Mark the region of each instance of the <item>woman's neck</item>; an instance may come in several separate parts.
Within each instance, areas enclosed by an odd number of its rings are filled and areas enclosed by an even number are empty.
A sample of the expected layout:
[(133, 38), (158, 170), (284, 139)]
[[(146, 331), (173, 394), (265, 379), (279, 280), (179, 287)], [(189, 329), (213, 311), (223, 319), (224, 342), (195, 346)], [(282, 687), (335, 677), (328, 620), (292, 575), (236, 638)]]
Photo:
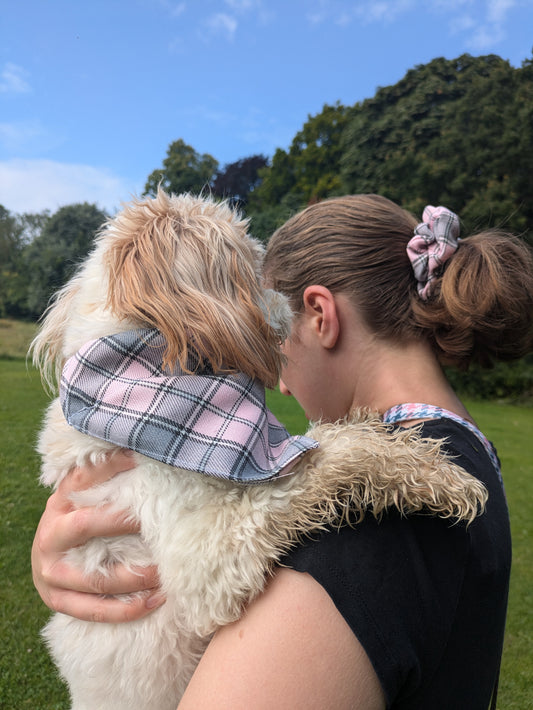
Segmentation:
[(393, 406), (402, 403), (417, 402), (437, 406), (450, 411), (472, 422), (474, 422), (448, 382), (436, 357), (429, 345), (423, 342), (412, 342), (407, 344), (389, 343), (373, 337), (358, 357), (358, 366), (353, 368), (354, 397), (353, 407), (368, 407), (383, 413)]

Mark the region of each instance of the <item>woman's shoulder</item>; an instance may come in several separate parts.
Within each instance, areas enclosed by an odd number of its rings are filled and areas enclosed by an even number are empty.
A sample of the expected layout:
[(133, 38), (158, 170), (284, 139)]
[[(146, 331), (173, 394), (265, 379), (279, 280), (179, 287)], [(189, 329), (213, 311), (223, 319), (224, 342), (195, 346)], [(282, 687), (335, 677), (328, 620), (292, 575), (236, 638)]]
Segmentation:
[(442, 450), (465, 470), (495, 491), (499, 489), (503, 492), (500, 468), (500, 464), (495, 446), (475, 427), (469, 427), (454, 419), (444, 417), (437, 419), (433, 419), (423, 422), (420, 431), (421, 436), (442, 441)]
[(205, 652), (179, 706), (180, 710), (188, 708), (253, 707), (260, 710), (274, 707), (287, 710), (297, 707), (334, 707), (340, 710), (356, 707), (364, 707), (370, 710), (383, 710), (385, 706), (384, 696), (377, 676), (364, 649), (337, 611), (329, 595), (312, 577), (281, 568), (270, 580), (264, 592), (250, 604), (241, 619), (219, 630)]
[[(362, 644), (378, 672), (385, 688), (393, 694), (400, 677), (405, 678), (416, 662), (427, 668), (438, 662), (433, 656), (452, 627), (457, 608), (464, 593), (464, 580), (469, 579), (469, 592), (475, 596), (484, 584), (482, 570), (487, 560), (497, 561), (501, 582), (498, 593), (505, 588), (510, 557), (509, 524), (503, 489), (488, 453), (473, 432), (453, 421), (443, 419), (426, 421), (419, 430), (422, 436), (445, 441), (442, 448), (463, 468), (490, 487), (488, 509), (470, 525), (438, 517), (425, 512), (407, 517), (392, 509), (377, 517), (368, 510), (363, 520), (352, 527), (331, 528), (306, 540), (284, 558), (283, 563), (297, 571), (310, 574), (328, 593), (342, 616)], [(474, 576), (469, 573), (472, 562), (480, 573)]]

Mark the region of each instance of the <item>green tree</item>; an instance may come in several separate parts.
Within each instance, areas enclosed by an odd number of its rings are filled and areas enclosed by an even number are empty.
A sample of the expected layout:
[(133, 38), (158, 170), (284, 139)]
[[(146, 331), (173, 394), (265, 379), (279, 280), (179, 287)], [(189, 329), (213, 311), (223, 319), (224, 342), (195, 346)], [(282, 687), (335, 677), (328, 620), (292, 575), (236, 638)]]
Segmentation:
[(289, 193), (283, 197), (278, 205), (264, 207), (260, 210), (246, 209), (247, 215), (250, 219), (250, 232), (252, 236), (266, 244), (276, 229), (284, 224), (288, 219), (299, 211), (302, 207), (301, 202), (293, 194)]
[(177, 194), (187, 192), (198, 194), (202, 192), (205, 188), (210, 186), (218, 169), (218, 162), (210, 154), (200, 154), (180, 139), (170, 144), (166, 157), (163, 161), (163, 167), (155, 170), (149, 175), (145, 187), (145, 195), (155, 195), (159, 186), (168, 192)]
[(0, 205), (0, 317), (25, 318), (29, 315), (27, 307), (27, 295), (29, 280), (28, 272), (25, 265), (25, 252), (29, 243), (39, 234), (49, 217), (49, 211), (32, 214), (28, 213), (20, 215), (12, 214)]
[(18, 218), (0, 205), (0, 317), (8, 316), (19, 317), (23, 315), (24, 311), (23, 303), (24, 298), (21, 294), (22, 281), (21, 266), (23, 246), (23, 228)]
[(23, 234), (23, 241), (25, 245), (31, 243), (36, 237), (40, 235), (50, 217), (50, 210), (44, 210), (43, 212), (37, 213), (25, 213), (17, 216), (22, 226)]
[(249, 203), (251, 210), (260, 211), (269, 207), (274, 207), (279, 204), (282, 198), (295, 191), (295, 181), (292, 163), (289, 154), (282, 149), (277, 148), (271, 162), (271, 165), (259, 170), (260, 184), (249, 197)]
[(80, 262), (88, 253), (92, 247), (96, 233), (108, 216), (94, 204), (81, 203), (62, 207), (48, 219), (40, 234), (28, 245), (24, 255), (25, 267), (31, 280), (28, 286), (27, 299), (27, 309), (32, 316), (40, 316), (45, 309), (52, 294), (63, 285), (72, 275)]
[(277, 148), (270, 167), (260, 171), (261, 183), (250, 198), (251, 205), (256, 209), (266, 206), (276, 206), (285, 195), (290, 194), (302, 204), (317, 201), (327, 196), (339, 193), (342, 187), (339, 175), (339, 163), (342, 153), (342, 137), (346, 124), (353, 110), (338, 103), (334, 105), (325, 105), (320, 113), (314, 116), (308, 116), (308, 120), (294, 138), (288, 152)]
[(464, 55), (454, 60), (439, 58), (410, 70), (397, 85), (378, 89), (374, 97), (356, 105), (342, 138), (343, 153), (340, 161), (343, 192), (375, 192), (383, 194), (419, 215), (426, 204), (444, 204), (459, 213), (468, 230), (489, 226), (502, 226), (520, 233), (533, 228), (530, 198), (533, 182), (530, 168), (533, 157), (533, 87), (531, 61), (517, 71), (506, 61), (494, 55), (479, 57)]

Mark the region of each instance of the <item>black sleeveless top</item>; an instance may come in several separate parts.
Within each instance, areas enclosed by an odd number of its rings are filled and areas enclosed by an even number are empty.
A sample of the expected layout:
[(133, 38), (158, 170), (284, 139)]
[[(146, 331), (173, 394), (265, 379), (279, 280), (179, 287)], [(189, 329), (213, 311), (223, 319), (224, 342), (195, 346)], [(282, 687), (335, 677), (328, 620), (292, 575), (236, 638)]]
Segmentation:
[(404, 519), (395, 511), (388, 512), (379, 522), (370, 514), (354, 528), (347, 527), (322, 533), (291, 551), (281, 562), (295, 570), (308, 573), (322, 585), (364, 648), (379, 678), (387, 700), (387, 707), (396, 710), (487, 710), (498, 671), (502, 649), (511, 561), (511, 542), (509, 520), (504, 491), (495, 468), (477, 437), (458, 423), (447, 419), (424, 422), (421, 435), (437, 439), (447, 438), (445, 449), (454, 456), (457, 463), (484, 483), (490, 493), (486, 511), (469, 526), (426, 515), (415, 515)]

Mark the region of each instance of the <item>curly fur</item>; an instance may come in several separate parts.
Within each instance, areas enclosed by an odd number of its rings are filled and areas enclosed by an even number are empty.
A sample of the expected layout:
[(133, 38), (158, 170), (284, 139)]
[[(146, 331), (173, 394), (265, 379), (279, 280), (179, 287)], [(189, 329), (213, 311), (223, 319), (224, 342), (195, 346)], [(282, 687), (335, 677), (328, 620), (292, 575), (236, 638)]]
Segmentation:
[[(112, 504), (139, 520), (142, 534), (92, 540), (66, 554), (70, 562), (89, 573), (98, 571), (105, 575), (116, 562), (131, 566), (157, 564), (167, 604), (139, 621), (118, 625), (91, 623), (56, 614), (42, 632), (70, 691), (73, 709), (174, 710), (214, 630), (240, 617), (244, 606), (260, 592), (281, 555), (303, 537), (332, 524), (356, 524), (368, 510), (377, 517), (392, 506), (404, 514), (425, 513), (470, 523), (483, 507), (487, 498), (483, 486), (442, 454), (440, 442), (421, 438), (416, 430), (394, 431), (368, 412), (360, 412), (348, 421), (313, 426), (308, 434), (321, 444), (297, 463), (294, 474), (269, 483), (245, 486), (170, 467), (136, 453), (137, 468), (74, 496), (75, 506)], [(154, 198), (133, 202), (105, 226), (83, 268), (57, 296), (33, 345), (34, 357), (49, 385), (65, 360), (90, 339), (138, 327), (157, 327), (168, 341), (167, 363), (181, 360), (190, 340), (219, 372), (240, 369), (269, 383), (276, 380), (281, 362), (278, 344), (289, 328), (290, 312), (282, 296), (264, 293), (260, 286), (261, 248), (246, 235), (246, 224), (225, 205), (187, 195), (170, 197), (161, 192)], [(99, 461), (117, 450), (112, 444), (83, 435), (66, 424), (57, 399), (49, 407), (39, 441), (43, 484), (56, 485), (73, 466)]]

